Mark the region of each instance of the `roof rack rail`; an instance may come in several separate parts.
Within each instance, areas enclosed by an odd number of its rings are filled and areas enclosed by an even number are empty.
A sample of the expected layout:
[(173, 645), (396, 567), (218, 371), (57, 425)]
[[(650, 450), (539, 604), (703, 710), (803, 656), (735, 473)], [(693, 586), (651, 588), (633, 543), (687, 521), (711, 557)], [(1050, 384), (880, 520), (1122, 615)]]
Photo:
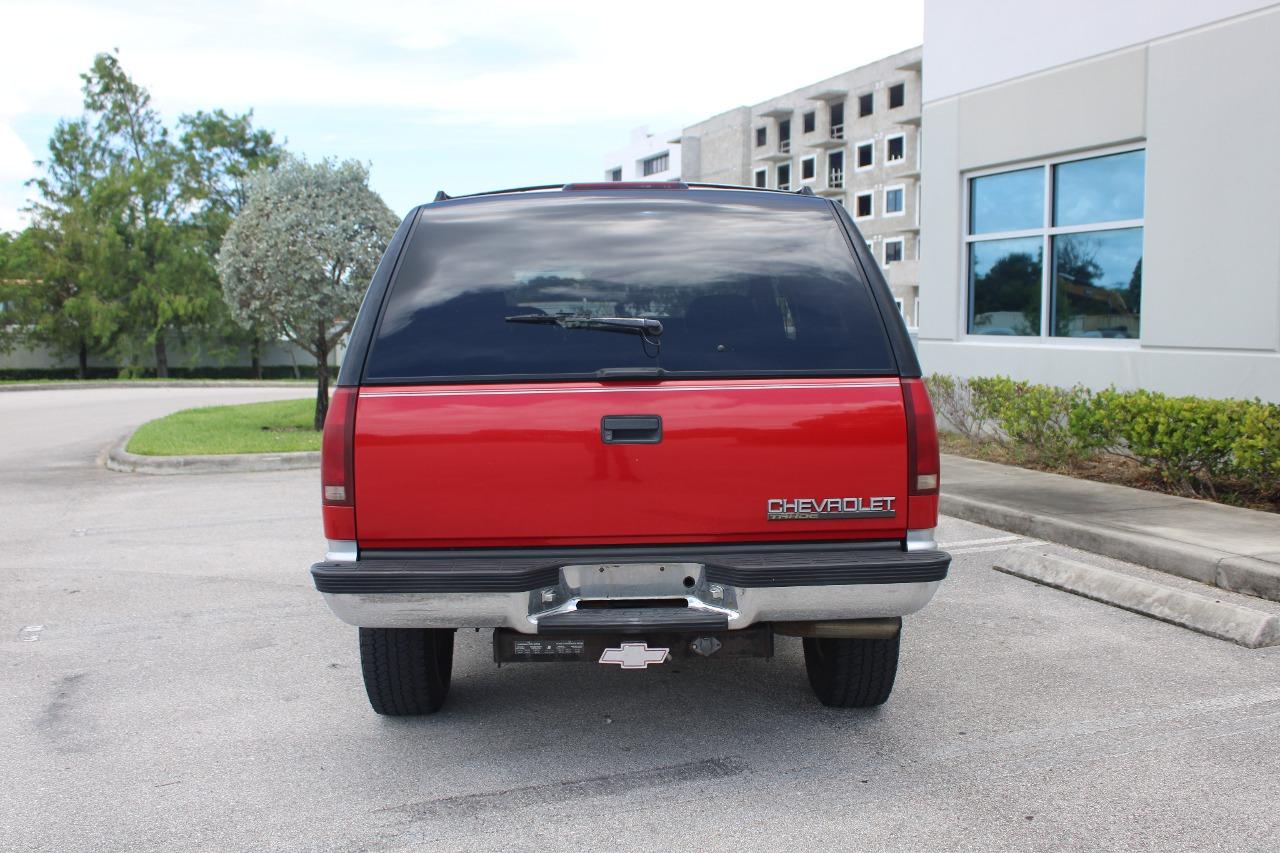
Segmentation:
[(789, 192), (770, 188), (718, 183), (694, 182), (687, 182), (687, 185), (691, 188), (725, 189), (740, 190), (748, 190), (764, 192)]
[[(502, 189), (452, 196), (440, 189), (432, 201), (437, 202), (458, 199), (539, 191), (594, 188), (616, 182), (577, 183), (568, 183), (548, 184)], [(793, 191), (733, 184), (698, 182), (660, 182), (665, 184), (680, 185), (690, 188), (709, 189), (744, 190), (760, 192), (810, 195), (814, 195), (812, 188), (807, 185)], [(642, 188), (642, 185), (633, 184), (633, 188)]]
[(443, 191), (439, 191), (436, 196), (435, 201), (451, 200), (456, 199), (525, 192), (562, 189), (565, 185), (564, 183), (520, 187), (486, 191), (453, 196), (448, 195)]

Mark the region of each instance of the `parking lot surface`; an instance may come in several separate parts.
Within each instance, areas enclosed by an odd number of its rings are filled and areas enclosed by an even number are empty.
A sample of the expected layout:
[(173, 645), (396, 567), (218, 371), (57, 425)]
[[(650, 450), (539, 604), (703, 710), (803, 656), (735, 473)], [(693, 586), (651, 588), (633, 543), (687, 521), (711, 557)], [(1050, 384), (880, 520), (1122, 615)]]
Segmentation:
[(913, 850), (1280, 849), (1280, 648), (1250, 650), (992, 571), (1002, 552), (1040, 544), (983, 526), (946, 518), (938, 536), (955, 557), (950, 576), (929, 608), (906, 621), (897, 687), (887, 706), (866, 712), (825, 709), (808, 692), (798, 639), (779, 638), (772, 661), (688, 661), (637, 672), (588, 664), (494, 665), (488, 633), (459, 632), (451, 697), (441, 714), (409, 722), (379, 718), (367, 707), (359, 672), (355, 631), (330, 615), (306, 571), (322, 550), (316, 471), (152, 477), (107, 472), (94, 461), (103, 448), (141, 421), (184, 407), (305, 395), (306, 389), (202, 389), (128, 388), (0, 393), (0, 810), (0, 850), (326, 849), (892, 849)]

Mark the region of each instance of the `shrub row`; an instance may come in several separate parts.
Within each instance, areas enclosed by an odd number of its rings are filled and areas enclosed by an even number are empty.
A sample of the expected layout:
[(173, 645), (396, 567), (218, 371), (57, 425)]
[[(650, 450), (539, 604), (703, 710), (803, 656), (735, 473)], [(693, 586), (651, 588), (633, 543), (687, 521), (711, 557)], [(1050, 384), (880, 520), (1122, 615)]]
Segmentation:
[(1149, 391), (1091, 391), (1079, 385), (1068, 389), (1017, 381), (1004, 376), (962, 379), (936, 373), (925, 380), (942, 423), (975, 443), (998, 442), (1022, 460), (1050, 467), (1071, 468), (1104, 452), (1132, 459), (1155, 473), (1174, 490), (1214, 496), (1223, 484), (1243, 484), (1268, 496), (1280, 492), (1280, 405), (1255, 400), (1218, 400), (1193, 397), (1173, 397)]

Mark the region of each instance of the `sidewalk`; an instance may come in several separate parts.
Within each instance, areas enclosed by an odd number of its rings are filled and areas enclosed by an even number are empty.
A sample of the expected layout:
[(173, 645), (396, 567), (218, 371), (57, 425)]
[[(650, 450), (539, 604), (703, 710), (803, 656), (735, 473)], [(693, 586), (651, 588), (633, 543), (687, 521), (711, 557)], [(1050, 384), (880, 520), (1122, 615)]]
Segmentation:
[(943, 454), (941, 511), (949, 515), (1077, 548), (1170, 573), (1237, 592), (1280, 601), (1280, 515), (1222, 505)]

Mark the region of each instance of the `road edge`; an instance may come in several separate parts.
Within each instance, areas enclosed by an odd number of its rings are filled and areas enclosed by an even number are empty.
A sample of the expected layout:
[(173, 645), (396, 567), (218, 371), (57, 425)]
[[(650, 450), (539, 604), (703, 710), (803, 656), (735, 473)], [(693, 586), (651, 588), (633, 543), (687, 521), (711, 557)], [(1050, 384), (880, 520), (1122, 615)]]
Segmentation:
[(70, 390), (126, 388), (167, 388), (220, 387), (243, 388), (276, 387), (315, 387), (315, 381), (299, 380), (212, 380), (118, 380), (0, 383), (0, 393), (51, 390)]
[(131, 431), (104, 451), (98, 460), (105, 468), (114, 472), (151, 475), (165, 475), (262, 472), (319, 468), (321, 454), (317, 451), (279, 453), (171, 456), (149, 456), (130, 453), (126, 448), (135, 431)]

